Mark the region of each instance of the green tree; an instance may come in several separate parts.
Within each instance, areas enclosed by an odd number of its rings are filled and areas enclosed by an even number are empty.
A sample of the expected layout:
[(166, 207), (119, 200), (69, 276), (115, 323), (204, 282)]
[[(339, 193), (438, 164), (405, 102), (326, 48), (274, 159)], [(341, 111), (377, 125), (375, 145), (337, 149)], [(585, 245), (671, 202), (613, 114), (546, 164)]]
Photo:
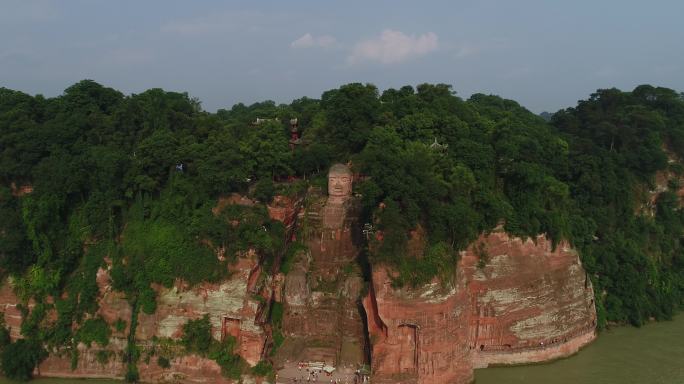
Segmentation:
[(23, 339), (20, 339), (15, 342), (7, 345), (3, 348), (1, 357), (3, 374), (7, 377), (13, 380), (26, 381), (31, 379), (35, 368), (47, 355), (46, 351), (37, 342)]
[(323, 93), (321, 101), (321, 108), (325, 115), (325, 125), (324, 130), (321, 134), (330, 144), (334, 144), (334, 148), (338, 154), (346, 154), (359, 152), (364, 146), (371, 129), (375, 126), (379, 118), (380, 102), (377, 88), (370, 84), (353, 83), (344, 85), (337, 89), (327, 91)]
[(212, 343), (211, 328), (208, 315), (204, 315), (202, 318), (188, 321), (183, 327), (183, 335), (181, 340), (187, 351), (202, 354), (208, 353)]

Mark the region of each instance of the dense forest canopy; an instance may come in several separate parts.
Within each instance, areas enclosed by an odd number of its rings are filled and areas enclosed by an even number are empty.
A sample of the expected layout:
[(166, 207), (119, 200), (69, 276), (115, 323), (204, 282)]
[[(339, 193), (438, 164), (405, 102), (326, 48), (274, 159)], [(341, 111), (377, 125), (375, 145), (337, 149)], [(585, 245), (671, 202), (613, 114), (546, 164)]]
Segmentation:
[[(643, 85), (630, 92), (601, 89), (574, 107), (556, 112), (549, 122), (508, 99), (478, 93), (463, 101), (447, 84), (424, 84), (380, 91), (373, 85), (353, 83), (325, 92), (320, 99), (301, 98), (287, 105), (267, 101), (247, 106), (241, 104), (209, 114), (189, 95), (155, 89), (129, 96), (86, 79), (66, 89), (60, 97), (46, 98), (0, 88), (0, 251), (1, 273), (12, 276), (22, 301), (35, 300), (34, 310), (27, 314), (21, 330), (27, 341), (3, 348), (34, 362), (42, 356), (40, 345), (58, 347), (84, 340), (97, 340), (104, 330), (87, 315), (97, 312), (96, 272), (107, 256), (111, 262), (114, 288), (125, 293), (135, 312), (154, 313), (156, 306), (152, 282), (168, 286), (178, 277), (191, 283), (222, 278), (225, 268), (215, 256), (218, 249), (258, 251), (263, 263), (271, 263), (285, 248), (282, 225), (270, 220), (263, 205), (226, 209), (218, 216), (211, 212), (218, 198), (237, 191), (267, 204), (274, 194), (295, 193), (308, 184), (321, 184), (332, 161), (349, 162), (364, 178), (354, 188), (362, 196), (364, 219), (382, 231), (383, 239), (369, 246), (368, 261), (389, 264), (398, 270), (397, 284), (422, 285), (438, 275), (447, 280), (460, 252), (481, 233), (501, 225), (518, 237), (546, 234), (556, 243), (565, 239), (577, 248), (595, 287), (601, 327), (607, 321), (641, 324), (649, 318), (668, 318), (684, 299), (684, 258), (681, 240), (684, 218), (678, 193), (684, 155), (684, 97), (672, 90)], [(410, 230), (424, 228), (427, 240), (422, 258), (408, 253), (405, 247)], [(289, 119), (297, 117), (303, 142), (291, 150)], [(44, 327), (43, 319), (48, 308), (57, 308), (58, 320)], [(84, 330), (72, 331), (72, 323)], [(230, 352), (221, 358), (231, 362)], [(655, 182), (664, 178), (665, 188)]]

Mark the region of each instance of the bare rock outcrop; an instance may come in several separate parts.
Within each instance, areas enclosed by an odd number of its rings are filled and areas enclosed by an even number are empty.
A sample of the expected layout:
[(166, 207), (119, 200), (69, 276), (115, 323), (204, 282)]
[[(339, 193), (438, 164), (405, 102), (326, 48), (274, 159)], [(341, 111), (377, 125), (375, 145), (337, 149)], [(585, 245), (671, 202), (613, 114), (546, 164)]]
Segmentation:
[(375, 267), (370, 293), (364, 300), (372, 348), (373, 380), (378, 383), (467, 383), (473, 379), (473, 369), (495, 364), (514, 364), (538, 362), (570, 355), (594, 339), (596, 319), (593, 288), (580, 263), (578, 254), (564, 242), (555, 247), (544, 236), (523, 240), (499, 231), (481, 237), (461, 254), (454, 283), (445, 288), (437, 281), (415, 289), (392, 287), (391, 271), (384, 267)]
[[(266, 341), (266, 334), (263, 328), (256, 320), (261, 301), (255, 298), (248, 290), (250, 276), (258, 268), (255, 254), (247, 254), (231, 267), (233, 272), (229, 279), (216, 284), (204, 283), (191, 288), (179, 281), (170, 288), (155, 286), (158, 296), (156, 313), (149, 315), (140, 312), (136, 332), (136, 342), (145, 356), (158, 339), (179, 339), (182, 335), (182, 327), (187, 321), (208, 315), (212, 326), (213, 337), (221, 341), (228, 335), (236, 337), (238, 344), (237, 352), (251, 365), (255, 365), (261, 358)], [(71, 353), (54, 351), (38, 368), (38, 375), (56, 377), (101, 377), (120, 378), (126, 373), (126, 367), (121, 358), (126, 346), (127, 325), (126, 332), (113, 332), (108, 347), (78, 345), (78, 362), (72, 370)], [(222, 377), (220, 366), (210, 359), (192, 355), (179, 355), (170, 359), (170, 367), (164, 369), (158, 365), (155, 358), (141, 360), (138, 365), (141, 381), (158, 382), (171, 379), (189, 382), (231, 382)], [(112, 290), (108, 270), (101, 269), (98, 273), (98, 282), (100, 289), (100, 307), (98, 314), (109, 324), (114, 324), (118, 319), (129, 320), (131, 313), (130, 305), (122, 293)], [(101, 357), (103, 353), (109, 355), (105, 363)]]

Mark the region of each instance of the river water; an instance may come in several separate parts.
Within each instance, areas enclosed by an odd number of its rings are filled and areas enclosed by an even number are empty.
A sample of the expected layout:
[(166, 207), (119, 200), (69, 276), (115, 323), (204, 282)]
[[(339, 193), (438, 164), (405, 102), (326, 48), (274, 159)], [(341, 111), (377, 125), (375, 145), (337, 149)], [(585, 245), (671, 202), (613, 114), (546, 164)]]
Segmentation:
[(634, 384), (684, 384), (684, 314), (679, 314), (674, 320), (649, 324), (641, 328), (625, 327), (617, 328), (601, 333), (596, 341), (572, 357), (546, 364), (510, 367), (480, 369), (476, 371), (476, 384)]
[[(684, 384), (684, 314), (679, 314), (674, 320), (650, 324), (639, 329), (631, 327), (620, 327), (602, 333), (597, 340), (574, 356), (547, 364), (483, 369), (476, 371), (476, 384)], [(120, 384), (121, 382), (106, 380), (39, 379), (32, 382), (42, 384)], [(0, 377), (0, 384), (14, 383)]]

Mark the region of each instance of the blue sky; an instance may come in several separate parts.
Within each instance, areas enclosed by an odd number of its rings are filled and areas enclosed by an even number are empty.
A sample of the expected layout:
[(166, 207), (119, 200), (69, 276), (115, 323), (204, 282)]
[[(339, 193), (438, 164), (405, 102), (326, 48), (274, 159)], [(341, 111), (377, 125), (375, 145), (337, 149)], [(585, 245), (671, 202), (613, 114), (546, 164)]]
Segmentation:
[(86, 0), (56, 1), (2, 0), (0, 7), (0, 86), (48, 96), (58, 96), (66, 87), (86, 77), (127, 93), (138, 93), (153, 87), (186, 92), (200, 99), (205, 110), (228, 108), (238, 102), (250, 103), (269, 99), (285, 103), (302, 96), (319, 97), (322, 92), (348, 82), (371, 82), (381, 89), (425, 82), (452, 84), (455, 91), (464, 99), (477, 92), (491, 93), (516, 100), (536, 113), (572, 106), (598, 88), (615, 87), (628, 91), (638, 84), (648, 83), (684, 91), (684, 30), (680, 21), (684, 13), (684, 1), (581, 0), (567, 1), (497, 0), (405, 1), (401, 0), (331, 1), (262, 1)]

